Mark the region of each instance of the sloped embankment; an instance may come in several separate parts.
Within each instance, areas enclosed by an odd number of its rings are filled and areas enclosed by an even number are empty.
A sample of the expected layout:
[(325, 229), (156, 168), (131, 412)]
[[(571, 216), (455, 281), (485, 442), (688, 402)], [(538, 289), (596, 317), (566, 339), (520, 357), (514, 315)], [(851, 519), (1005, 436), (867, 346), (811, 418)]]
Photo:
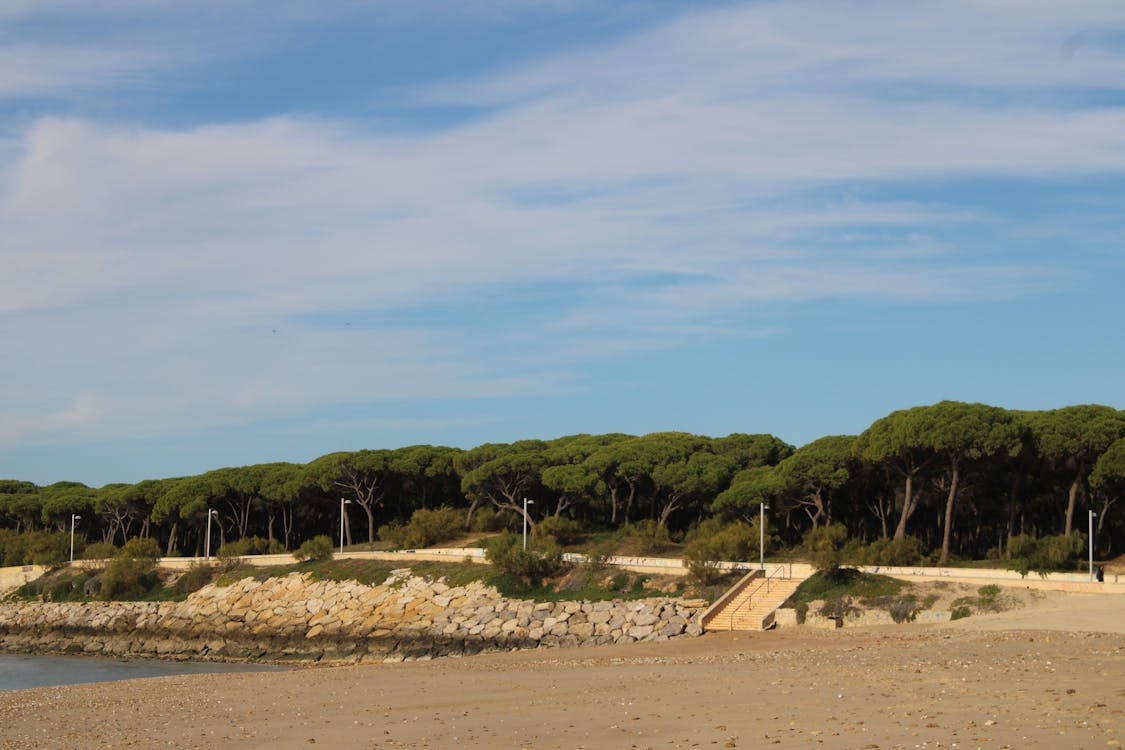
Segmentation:
[(9, 652), (70, 653), (214, 660), (397, 660), (477, 653), (489, 650), (634, 642), (700, 635), (696, 608), (676, 599), (652, 599), (640, 601), (540, 603), (503, 598), (496, 590), (478, 583), (457, 587), (413, 576), (406, 570), (394, 572), (382, 585), (369, 586), (353, 582), (315, 581), (300, 573), (259, 581), (248, 577), (228, 587), (207, 585), (182, 602), (159, 603), (143, 602), (29, 603), (0, 605), (0, 650)]

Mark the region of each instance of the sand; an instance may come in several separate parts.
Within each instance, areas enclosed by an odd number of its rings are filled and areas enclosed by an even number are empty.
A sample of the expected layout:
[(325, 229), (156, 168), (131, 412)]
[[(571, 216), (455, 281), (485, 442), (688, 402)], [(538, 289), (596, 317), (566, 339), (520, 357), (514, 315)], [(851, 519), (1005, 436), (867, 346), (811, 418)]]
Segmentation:
[(0, 693), (0, 748), (530, 748), (1014, 748), (1107, 748), (1125, 742), (1125, 597), (1052, 593), (1025, 609), (938, 625), (903, 625), (821, 631), (798, 628), (762, 633), (727, 633), (663, 643), (578, 649), (541, 650), (402, 664), (303, 669), (284, 673), (197, 675)]

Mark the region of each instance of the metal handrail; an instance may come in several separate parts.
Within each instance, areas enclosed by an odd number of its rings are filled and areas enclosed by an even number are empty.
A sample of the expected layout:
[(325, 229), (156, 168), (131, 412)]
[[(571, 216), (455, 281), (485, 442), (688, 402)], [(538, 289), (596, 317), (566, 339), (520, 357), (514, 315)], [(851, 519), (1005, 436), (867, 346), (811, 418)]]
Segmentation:
[[(771, 581), (780, 577), (780, 574), (786, 571), (786, 566), (779, 565), (760, 582), (738, 606), (733, 609), (730, 613), (728, 624), (728, 630), (733, 631), (733, 625), (736, 614), (744, 608), (751, 604), (754, 596), (763, 586), (767, 587), (765, 593), (769, 593)], [(790, 562), (788, 568), (788, 575), (784, 576), (783, 580), (788, 580), (792, 578), (792, 563)]]

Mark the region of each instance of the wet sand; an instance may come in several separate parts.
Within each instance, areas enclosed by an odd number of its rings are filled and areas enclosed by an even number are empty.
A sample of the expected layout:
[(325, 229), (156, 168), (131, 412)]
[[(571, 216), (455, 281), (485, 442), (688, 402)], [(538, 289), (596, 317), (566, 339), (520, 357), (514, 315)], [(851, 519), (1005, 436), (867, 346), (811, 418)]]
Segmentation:
[(823, 631), (798, 628), (762, 633), (716, 634), (664, 643), (522, 652), (401, 664), (305, 669), (285, 673), (182, 676), (0, 693), (0, 748), (529, 748), (895, 748), (1102, 748), (1120, 746), (1125, 739), (1125, 597), (1057, 594), (1028, 609), (937, 625), (890, 626)]

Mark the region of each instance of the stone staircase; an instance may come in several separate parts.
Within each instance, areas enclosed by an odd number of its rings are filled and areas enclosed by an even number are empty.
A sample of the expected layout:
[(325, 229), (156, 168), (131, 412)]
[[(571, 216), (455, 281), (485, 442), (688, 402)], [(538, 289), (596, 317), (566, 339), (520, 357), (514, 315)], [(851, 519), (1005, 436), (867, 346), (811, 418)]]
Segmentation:
[(773, 626), (775, 610), (803, 583), (804, 577), (794, 577), (791, 570), (784, 566), (779, 566), (767, 574), (760, 571), (754, 571), (748, 574), (701, 616), (705, 631), (746, 631), (765, 630)]

